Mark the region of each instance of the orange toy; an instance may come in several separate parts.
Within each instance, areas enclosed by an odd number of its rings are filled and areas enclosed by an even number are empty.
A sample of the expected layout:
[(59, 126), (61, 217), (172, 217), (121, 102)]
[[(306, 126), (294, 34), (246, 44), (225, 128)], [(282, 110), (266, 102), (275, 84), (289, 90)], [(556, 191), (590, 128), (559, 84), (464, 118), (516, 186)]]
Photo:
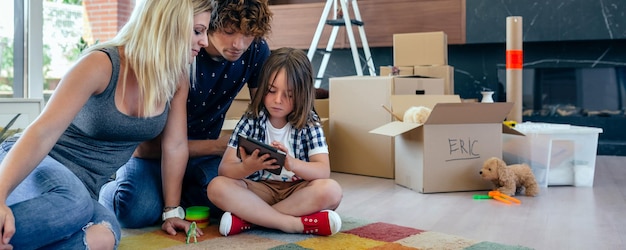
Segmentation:
[(491, 191), (488, 193), (489, 197), (490, 197), (501, 202), (508, 204), (516, 203), (517, 204), (521, 204), (521, 201), (517, 199), (504, 194), (496, 190), (497, 191)]

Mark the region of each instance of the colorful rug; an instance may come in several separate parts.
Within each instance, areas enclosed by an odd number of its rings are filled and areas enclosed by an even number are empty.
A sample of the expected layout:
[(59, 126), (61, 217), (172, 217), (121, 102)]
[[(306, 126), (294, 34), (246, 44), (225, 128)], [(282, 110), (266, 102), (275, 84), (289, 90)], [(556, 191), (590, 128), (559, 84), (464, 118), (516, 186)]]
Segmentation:
[(520, 246), (513, 246), (492, 242), (474, 240), (452, 235), (378, 222), (373, 222), (342, 216), (342, 230), (338, 233), (329, 237), (295, 234), (288, 234), (274, 230), (258, 228), (233, 236), (224, 237), (219, 234), (216, 222), (204, 229), (204, 235), (197, 238), (198, 243), (185, 244), (185, 236), (182, 232), (175, 236), (171, 236), (156, 227), (147, 229), (135, 230), (125, 230), (119, 249), (215, 249), (273, 249), (277, 250), (308, 249), (433, 249), (440, 250), (444, 249), (493, 250), (526, 250), (531, 248)]

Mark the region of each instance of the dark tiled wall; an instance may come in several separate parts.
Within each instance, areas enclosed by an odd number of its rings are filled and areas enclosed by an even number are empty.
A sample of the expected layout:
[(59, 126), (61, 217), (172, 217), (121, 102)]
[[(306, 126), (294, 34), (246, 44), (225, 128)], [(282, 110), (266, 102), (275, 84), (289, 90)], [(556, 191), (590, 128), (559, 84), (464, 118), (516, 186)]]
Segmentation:
[(503, 0), (497, 1), (491, 0), (466, 0), (466, 43), (483, 43), (506, 42), (506, 16), (523, 16), (523, 38), (524, 42), (548, 41), (568, 41), (587, 40), (626, 39), (626, 2), (622, 0)]
[[(528, 0), (466, 0), (467, 43), (460, 45), (448, 45), (448, 64), (455, 67), (455, 93), (464, 98), (481, 98), (480, 91), (484, 88), (499, 90), (505, 83), (499, 82), (498, 72), (505, 68), (506, 36), (506, 16), (523, 16), (523, 38), (524, 68), (567, 67), (581, 68), (626, 67), (626, 0), (604, 0), (600, 1), (584, 0), (555, 1), (551, 0), (534, 1)], [(613, 155), (626, 155), (626, 132), (623, 128), (626, 124), (626, 117), (613, 117), (608, 121), (602, 118), (569, 120), (548, 121), (600, 127), (604, 127), (604, 133), (599, 135), (602, 142), (599, 146), (600, 154)], [(356, 75), (350, 49), (334, 50), (325, 73), (322, 88), (328, 89), (328, 77)], [(393, 65), (393, 47), (371, 48), (375, 67), (378, 75), (380, 65)], [(316, 72), (321, 60), (322, 55), (316, 55), (313, 61)], [(505, 94), (501, 91), (494, 96), (495, 100), (505, 100)], [(365, 75), (368, 74), (362, 52), (361, 59)]]
[[(626, 39), (620, 40), (569, 41), (551, 42), (525, 42), (523, 46), (525, 68), (555, 67), (578, 67), (582, 68), (626, 66)], [(480, 92), (483, 88), (498, 89), (499, 81), (497, 71), (505, 68), (505, 43), (484, 44), (448, 45), (448, 61), (455, 69), (455, 93), (464, 98), (480, 98)], [(350, 49), (339, 49), (333, 51), (325, 73), (322, 88), (328, 89), (328, 77), (356, 75)], [(375, 67), (378, 75), (380, 66), (393, 65), (393, 49), (389, 47), (371, 49)], [(313, 62), (316, 72), (320, 64), (322, 55), (315, 55)], [(368, 74), (363, 57), (361, 61), (365, 76)], [(496, 94), (495, 99), (501, 99)]]
[[(626, 67), (626, 40), (614, 40), (576, 41), (544, 42), (524, 42), (524, 68), (553, 67)], [(505, 68), (505, 51), (506, 47), (504, 43), (491, 43), (489, 44), (476, 44), (452, 45), (448, 47), (449, 64), (455, 67), (455, 93), (464, 98), (481, 98), (480, 92), (484, 87), (496, 90), (506, 83), (499, 83), (498, 72)], [(535, 117), (532, 121), (540, 121), (571, 124), (575, 125), (601, 127), (605, 130), (599, 137), (598, 153), (602, 155), (626, 155), (626, 129), (626, 116), (605, 118), (599, 117), (588, 119), (577, 117), (551, 117)], [(356, 75), (350, 49), (334, 50), (328, 65), (322, 87), (328, 89), (328, 77)], [(371, 50), (375, 66), (379, 75), (378, 67), (382, 65), (393, 65), (393, 48), (372, 48)], [(495, 100), (503, 101), (506, 97), (501, 91), (494, 95)], [(322, 56), (316, 56), (313, 61), (315, 67), (319, 66)], [(355, 88), (355, 94), (358, 94), (358, 88)], [(368, 70), (364, 68), (364, 75)], [(365, 62), (361, 62), (365, 68)], [(523, 119), (528, 120), (528, 116)]]

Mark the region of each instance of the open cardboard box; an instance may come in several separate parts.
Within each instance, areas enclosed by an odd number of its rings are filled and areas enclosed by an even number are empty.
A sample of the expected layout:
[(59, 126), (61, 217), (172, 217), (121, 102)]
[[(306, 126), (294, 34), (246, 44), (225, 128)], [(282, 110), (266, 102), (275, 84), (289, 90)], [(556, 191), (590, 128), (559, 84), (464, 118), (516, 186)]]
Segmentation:
[(443, 79), (437, 78), (428, 78), (417, 76), (347, 76), (345, 77), (333, 77), (329, 79), (330, 118), (329, 116), (331, 138), (329, 146), (329, 156), (332, 171), (346, 173), (386, 178), (394, 178), (393, 138), (367, 132), (386, 123), (393, 121), (393, 117), (382, 106), (391, 107), (390, 96), (395, 95), (415, 95), (417, 91), (427, 95), (434, 94), (441, 98), (450, 98), (460, 103), (460, 97), (451, 95), (443, 97)]
[[(502, 157), (502, 135), (504, 126), (502, 122), (513, 106), (513, 103), (459, 103), (441, 102), (441, 96), (417, 95), (393, 95), (391, 99), (393, 113), (401, 117), (410, 106), (425, 106), (433, 109), (425, 124), (394, 121), (374, 129), (370, 133), (388, 136), (395, 138), (395, 183), (422, 193), (486, 190), (492, 189), (492, 184), (480, 177), (479, 172), (485, 160), (491, 157)], [(516, 133), (507, 128), (506, 133)]]

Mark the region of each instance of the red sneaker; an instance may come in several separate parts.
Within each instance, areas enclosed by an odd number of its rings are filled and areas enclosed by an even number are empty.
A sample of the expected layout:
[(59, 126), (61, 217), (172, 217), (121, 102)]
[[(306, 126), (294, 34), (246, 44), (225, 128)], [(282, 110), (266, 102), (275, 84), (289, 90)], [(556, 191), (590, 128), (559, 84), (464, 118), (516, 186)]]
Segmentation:
[(238, 234), (244, 231), (251, 229), (252, 226), (253, 225), (226, 211), (221, 218), (219, 229), (220, 233), (225, 236)]
[(326, 236), (334, 235), (336, 233), (341, 229), (341, 224), (342, 224), (340, 216), (335, 212), (331, 210), (322, 210), (322, 211), (306, 216), (302, 216), (301, 220), (304, 226), (303, 234), (312, 234)]

